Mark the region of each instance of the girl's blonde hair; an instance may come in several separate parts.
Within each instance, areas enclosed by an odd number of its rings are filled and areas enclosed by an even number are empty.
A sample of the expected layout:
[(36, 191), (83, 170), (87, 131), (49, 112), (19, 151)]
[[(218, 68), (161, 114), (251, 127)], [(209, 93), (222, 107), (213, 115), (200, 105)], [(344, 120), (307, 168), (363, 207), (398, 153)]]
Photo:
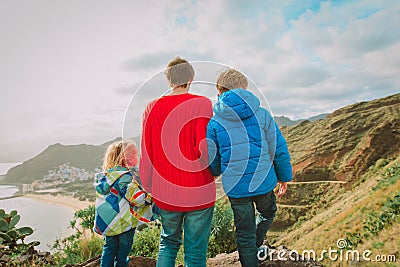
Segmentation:
[(102, 165), (103, 170), (107, 170), (119, 166), (126, 167), (125, 156), (125, 151), (126, 151), (128, 147), (134, 149), (130, 152), (137, 154), (138, 152), (137, 148), (134, 142), (130, 140), (126, 141), (117, 141), (108, 146), (108, 147), (105, 154), (103, 162), (103, 167)]

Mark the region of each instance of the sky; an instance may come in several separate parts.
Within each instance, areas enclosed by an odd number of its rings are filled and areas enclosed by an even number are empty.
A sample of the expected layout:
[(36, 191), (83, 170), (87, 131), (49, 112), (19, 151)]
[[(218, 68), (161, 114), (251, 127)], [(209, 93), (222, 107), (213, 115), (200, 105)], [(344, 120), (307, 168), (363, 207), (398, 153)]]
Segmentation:
[[(234, 67), (244, 72), (267, 101), (274, 115), (283, 115), (293, 119), (306, 118), (323, 113), (328, 113), (346, 105), (399, 93), (400, 83), (400, 2), (396, 0), (330, 1), (298, 0), (276, 1), (244, 1), (212, 0), (193, 1), (29, 0), (0, 0), (0, 125), (0, 162), (21, 162), (35, 156), (51, 144), (101, 144), (122, 135), (126, 124), (133, 126), (128, 134), (140, 133), (140, 119), (147, 102), (163, 94), (168, 89), (161, 72), (174, 56), (180, 56), (192, 62), (198, 62), (195, 79), (208, 71), (210, 77), (224, 66)], [(213, 87), (193, 83), (193, 92), (202, 93), (212, 98), (216, 96)], [(154, 79), (158, 81), (157, 86), (151, 86)]]

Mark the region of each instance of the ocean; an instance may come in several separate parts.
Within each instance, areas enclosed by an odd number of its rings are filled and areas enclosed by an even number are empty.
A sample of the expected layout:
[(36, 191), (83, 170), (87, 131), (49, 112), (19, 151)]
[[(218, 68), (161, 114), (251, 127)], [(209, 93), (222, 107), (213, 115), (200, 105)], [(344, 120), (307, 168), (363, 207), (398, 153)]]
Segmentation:
[[(72, 229), (68, 228), (70, 220), (73, 218), (74, 210), (70, 208), (46, 203), (31, 199), (22, 197), (0, 200), (0, 208), (3, 209), (8, 213), (13, 210), (16, 210), (21, 217), (20, 221), (17, 225), (17, 227), (21, 227), (28, 226), (34, 229), (34, 233), (30, 236), (26, 237), (25, 242), (26, 243), (33, 241), (39, 241), (42, 243), (35, 248), (42, 251), (50, 251), (51, 244), (54, 244), (55, 239), (61, 237), (66, 237), (74, 232)], [(3, 186), (0, 186), (0, 191), (3, 191)]]
[[(33, 241), (39, 241), (42, 243), (35, 248), (41, 251), (51, 251), (50, 248), (56, 238), (65, 237), (75, 232), (69, 227), (69, 223), (72, 219), (75, 211), (71, 208), (46, 203), (36, 200), (22, 197), (18, 197), (14, 198), (0, 200), (0, 209), (4, 209), (8, 213), (13, 210), (16, 210), (21, 217), (20, 221), (17, 225), (17, 227), (21, 227), (28, 226), (34, 228), (34, 233), (25, 239), (25, 243)], [(8, 197), (14, 195), (18, 190), (15, 186), (0, 185), (0, 198)], [(4, 174), (12, 167), (20, 163), (0, 163), (0, 174)]]

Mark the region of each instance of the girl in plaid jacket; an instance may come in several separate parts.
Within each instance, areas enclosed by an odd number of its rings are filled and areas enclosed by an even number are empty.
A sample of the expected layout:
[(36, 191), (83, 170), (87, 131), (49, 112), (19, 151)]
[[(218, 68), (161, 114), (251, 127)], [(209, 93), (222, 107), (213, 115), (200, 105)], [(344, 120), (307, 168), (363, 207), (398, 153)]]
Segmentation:
[(105, 237), (105, 241), (101, 258), (101, 267), (109, 267), (114, 265), (124, 267), (128, 265), (129, 260), (127, 257), (132, 247), (135, 230), (138, 225), (153, 220), (152, 213), (152, 205), (151, 196), (144, 191), (139, 184), (139, 175), (136, 166), (138, 162), (138, 150), (133, 142), (119, 141), (110, 145), (105, 154), (103, 165), (104, 172), (95, 175), (95, 179), (94, 186), (97, 192), (95, 221), (94, 230), (97, 233)]

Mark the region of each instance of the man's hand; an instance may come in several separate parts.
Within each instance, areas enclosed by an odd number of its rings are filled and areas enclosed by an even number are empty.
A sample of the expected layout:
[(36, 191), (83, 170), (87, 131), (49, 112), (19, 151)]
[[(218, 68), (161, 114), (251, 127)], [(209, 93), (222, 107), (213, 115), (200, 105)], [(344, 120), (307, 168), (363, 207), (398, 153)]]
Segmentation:
[(287, 188), (287, 182), (284, 182), (278, 181), (279, 187), (278, 193), (278, 197), (282, 197), (286, 192)]

